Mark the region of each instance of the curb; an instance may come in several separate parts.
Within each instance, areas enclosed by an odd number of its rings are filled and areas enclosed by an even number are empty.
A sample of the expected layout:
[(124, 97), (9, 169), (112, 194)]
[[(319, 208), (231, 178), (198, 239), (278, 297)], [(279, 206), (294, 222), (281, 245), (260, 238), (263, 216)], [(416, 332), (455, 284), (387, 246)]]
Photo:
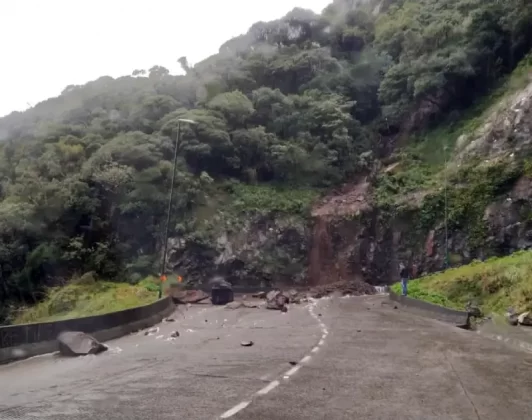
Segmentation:
[(407, 308), (411, 308), (423, 312), (423, 314), (431, 318), (454, 325), (461, 328), (468, 329), (470, 328), (470, 316), (468, 312), (455, 310), (427, 302), (405, 296), (395, 294), (394, 292), (390, 290), (389, 295), (390, 300), (398, 303)]
[(110, 313), (87, 317), (64, 320), (60, 321), (6, 326), (0, 327), (0, 364), (3, 364), (35, 356), (54, 352), (58, 350), (57, 336), (63, 331), (80, 331), (91, 335), (99, 341), (106, 341), (118, 338), (138, 330), (153, 326), (172, 313), (175, 307), (170, 297), (166, 297), (151, 304)]

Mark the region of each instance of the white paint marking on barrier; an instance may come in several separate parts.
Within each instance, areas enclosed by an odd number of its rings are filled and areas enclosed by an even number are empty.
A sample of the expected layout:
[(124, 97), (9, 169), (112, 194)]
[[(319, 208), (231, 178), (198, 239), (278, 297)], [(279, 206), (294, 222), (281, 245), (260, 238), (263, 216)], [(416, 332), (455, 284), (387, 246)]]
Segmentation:
[(319, 351), (319, 347), (315, 347), (310, 351), (313, 353), (315, 353)]

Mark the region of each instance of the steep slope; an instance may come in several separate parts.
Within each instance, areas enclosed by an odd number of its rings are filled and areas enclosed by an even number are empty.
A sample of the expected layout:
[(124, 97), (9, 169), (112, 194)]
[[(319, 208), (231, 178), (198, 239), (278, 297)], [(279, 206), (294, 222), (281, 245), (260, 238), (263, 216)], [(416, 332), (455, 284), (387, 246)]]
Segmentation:
[[(297, 8), (277, 21), (256, 23), (247, 33), (223, 44), (218, 54), (194, 65), (179, 57), (185, 76), (172, 76), (160, 65), (116, 79), (105, 76), (81, 86), (68, 86), (58, 98), (52, 98), (23, 113), (14, 113), (0, 120), (0, 252), (0, 291), (1, 309), (40, 301), (46, 288), (63, 284), (73, 277), (93, 271), (98, 279), (137, 282), (147, 275), (158, 275), (175, 148), (177, 143), (176, 187), (170, 222), (170, 268), (195, 283), (221, 273), (237, 283), (320, 283), (361, 276), (372, 282), (388, 282), (398, 259), (412, 259), (429, 271), (441, 265), (442, 177), (459, 186), (449, 191), (449, 228), (452, 233), (452, 256), (464, 260), (479, 255), (506, 252), (504, 242), (488, 239), (516, 218), (492, 221), (499, 226), (492, 229), (482, 220), (486, 208), (514, 186), (514, 179), (523, 173), (521, 151), (514, 170), (509, 157), (494, 155), (497, 148), (478, 146), (481, 135), (462, 137), (447, 171), (442, 171), (440, 131), (446, 133), (475, 102), (487, 95), (512, 71), (532, 47), (532, 10), (526, 0), (372, 0), (364, 1), (336, 0), (320, 14)], [(427, 257), (420, 253), (428, 237), (436, 244)], [(488, 153), (490, 165), (478, 165), (473, 158)], [(490, 137), (503, 135), (495, 119)], [(517, 130), (523, 130), (524, 120), (512, 120)], [(526, 150), (525, 131), (516, 140)]]
[[(437, 130), (411, 149), (405, 149), (390, 158), (388, 164), (377, 166), (371, 184), (366, 179), (346, 187), (343, 192), (324, 199), (312, 212), (317, 227), (314, 238), (314, 248), (321, 249), (325, 236), (329, 244), (328, 256), (321, 264), (321, 271), (331, 272), (331, 267), (341, 267), (345, 277), (363, 275), (369, 282), (388, 283), (396, 281), (399, 261), (414, 267), (414, 275), (441, 270), (448, 265), (454, 266), (499, 255), (505, 255), (532, 247), (532, 225), (530, 218), (532, 207), (532, 174), (530, 170), (532, 151), (532, 56), (528, 56), (492, 99), (487, 98), (492, 104), (476, 114), (476, 118), (466, 116), (456, 124), (460, 128), (453, 132), (448, 131), (442, 142), (434, 142), (442, 134)], [(432, 169), (425, 166), (429, 158), (418, 153), (426, 147), (440, 149), (441, 155), (448, 154), (444, 165), (432, 163)], [(317, 251), (311, 251), (311, 255), (323, 255)]]

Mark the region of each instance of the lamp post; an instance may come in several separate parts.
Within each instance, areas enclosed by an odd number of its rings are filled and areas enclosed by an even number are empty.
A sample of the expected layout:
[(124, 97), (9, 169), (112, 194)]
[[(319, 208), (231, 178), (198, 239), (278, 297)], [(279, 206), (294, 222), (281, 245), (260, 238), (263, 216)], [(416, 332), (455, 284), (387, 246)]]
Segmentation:
[(162, 296), (162, 279), (166, 277), (166, 262), (167, 258), (168, 238), (170, 219), (172, 210), (174, 187), (175, 183), (177, 160), (181, 134), (181, 123), (196, 124), (196, 122), (192, 120), (188, 119), (178, 119), (177, 136), (176, 136), (174, 153), (173, 166), (173, 170), (170, 190), (167, 211), (166, 224), (165, 228), (164, 241), (164, 249), (162, 257), (161, 268), (160, 273), (159, 294), (159, 300)]
[(449, 269), (449, 249), (448, 226), (448, 185), (447, 176), (448, 178), (447, 169), (447, 145), (445, 141), (443, 148), (444, 158), (444, 215), (445, 237), (445, 256), (444, 269)]

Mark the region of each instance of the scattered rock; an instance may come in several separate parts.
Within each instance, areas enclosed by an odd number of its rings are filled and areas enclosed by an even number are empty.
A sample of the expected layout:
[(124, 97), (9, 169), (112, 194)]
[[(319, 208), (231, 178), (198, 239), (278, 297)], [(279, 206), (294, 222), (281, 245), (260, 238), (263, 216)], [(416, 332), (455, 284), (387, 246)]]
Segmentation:
[(357, 329), (357, 332), (361, 332), (360, 328), (358, 331)]
[(264, 299), (266, 299), (267, 293), (268, 292), (263, 291), (253, 294), (252, 295), (253, 298)]
[(99, 342), (93, 337), (82, 332), (70, 332), (66, 331), (59, 334), (58, 338), (59, 346), (59, 350), (62, 355), (71, 357), (92, 354), (97, 354), (108, 350), (107, 346)]
[(505, 314), (507, 322), (511, 325), (514, 326), (518, 325), (518, 316), (512, 308), (509, 308)]
[(281, 312), (286, 313), (288, 310), (287, 306), (285, 305), (284, 305), (281, 310)]
[(298, 364), (296, 363), (298, 362), (293, 361), (290, 361), (289, 364), (293, 366)]
[(167, 318), (166, 317), (165, 322), (170, 322), (168, 323), (172, 322), (175, 322), (175, 319), (173, 318)]
[(247, 301), (243, 302), (243, 306), (247, 308), (258, 308), (259, 306), (259, 304), (254, 302), (245, 302)]
[(172, 332), (170, 336), (172, 338), (176, 338), (180, 336), (180, 334), (177, 330), (173, 332)]
[(234, 302), (227, 303), (225, 306), (225, 308), (230, 309), (237, 309), (243, 306), (243, 303), (238, 301), (232, 301)]
[(189, 304), (202, 302), (210, 297), (209, 295), (201, 290), (181, 290), (175, 287), (171, 287), (169, 293), (173, 300), (177, 304), (187, 304), (187, 308)]
[(349, 294), (354, 296), (365, 295), (372, 295), (376, 294), (375, 288), (369, 284), (361, 280), (354, 280), (352, 281), (342, 281), (312, 288), (307, 294), (308, 297), (319, 299), (335, 292), (339, 292), (345, 295)]
[(530, 312), (524, 312), (517, 317), (519, 326), (520, 325), (527, 326), (532, 326), (532, 313)]
[(242, 341), (240, 346), (249, 347), (254, 345), (254, 342), (252, 341)]
[(147, 330), (144, 334), (146, 336), (156, 334), (159, 330), (159, 328), (157, 327), (153, 327), (155, 328), (151, 328)]
[(398, 309), (398, 306), (396, 305), (394, 305), (393, 309)]
[(282, 310), (289, 302), (289, 298), (283, 294), (280, 290), (273, 290), (268, 293), (266, 298), (267, 302), (266, 307), (267, 309), (278, 310)]

